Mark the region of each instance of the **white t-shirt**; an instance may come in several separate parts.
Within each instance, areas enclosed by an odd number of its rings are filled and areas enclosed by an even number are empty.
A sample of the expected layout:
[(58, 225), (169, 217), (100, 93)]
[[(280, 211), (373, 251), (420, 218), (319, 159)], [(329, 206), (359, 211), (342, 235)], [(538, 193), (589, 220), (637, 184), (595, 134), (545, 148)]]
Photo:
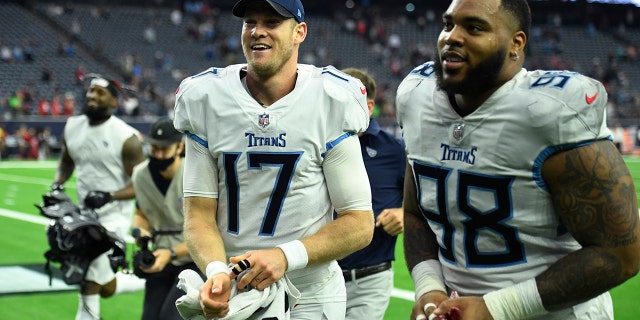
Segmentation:
[[(111, 116), (106, 122), (96, 126), (90, 126), (88, 118), (84, 115), (70, 117), (67, 121), (64, 130), (64, 136), (67, 150), (75, 165), (75, 174), (77, 178), (77, 200), (82, 202), (88, 192), (96, 190), (100, 191), (111, 192), (124, 188), (131, 181), (122, 161), (122, 152), (125, 141), (134, 135), (139, 136), (139, 132), (134, 128), (115, 116)], [(125, 200), (121, 201), (112, 201), (97, 210), (100, 222), (109, 230), (115, 232), (121, 237), (125, 237), (128, 231), (134, 211), (134, 204), (132, 200)]]

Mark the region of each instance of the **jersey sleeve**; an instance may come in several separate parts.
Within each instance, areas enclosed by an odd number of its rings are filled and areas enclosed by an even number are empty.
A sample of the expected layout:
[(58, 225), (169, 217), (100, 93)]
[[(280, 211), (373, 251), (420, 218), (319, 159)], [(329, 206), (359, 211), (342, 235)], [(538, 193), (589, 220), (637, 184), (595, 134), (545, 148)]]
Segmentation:
[(218, 181), (217, 170), (217, 166), (208, 152), (202, 145), (191, 139), (187, 139), (185, 145), (185, 169), (183, 175), (183, 189), (184, 197), (195, 197), (218, 198), (218, 187), (216, 181)]
[(367, 129), (369, 122), (369, 116), (366, 97), (366, 89), (360, 80), (338, 70), (331, 66), (323, 68), (322, 72), (323, 86), (325, 93), (332, 99), (333, 103), (337, 108), (330, 111), (337, 116), (341, 115), (342, 119), (334, 119), (340, 122), (342, 132), (363, 132)]
[(207, 118), (207, 101), (205, 91), (208, 87), (204, 85), (212, 76), (216, 76), (220, 70), (212, 68), (204, 72), (183, 80), (176, 93), (176, 99), (174, 117), (174, 125), (177, 130), (185, 133), (187, 137), (185, 147), (185, 167), (183, 179), (183, 189), (185, 197), (195, 196), (213, 198), (217, 198), (218, 194), (217, 185), (213, 182), (217, 180), (217, 164), (208, 152), (207, 132), (206, 128)]
[(372, 210), (372, 199), (369, 181), (361, 154), (358, 137), (354, 135), (349, 137), (329, 152), (323, 164), (327, 186), (332, 203), (338, 213), (350, 210)]
[[(404, 128), (404, 120), (406, 117), (417, 116), (409, 108), (413, 105), (410, 103), (415, 88), (421, 84), (423, 80), (432, 76), (433, 74), (433, 62), (427, 62), (413, 69), (401, 82), (396, 92), (396, 116), (399, 126)], [(420, 99), (425, 99), (428, 97), (420, 97)]]
[(206, 105), (206, 101), (201, 99), (204, 95), (200, 92), (202, 87), (200, 83), (212, 74), (217, 74), (218, 69), (211, 68), (203, 73), (184, 79), (181, 83), (176, 92), (176, 100), (174, 110), (174, 127), (179, 131), (185, 133), (188, 137), (206, 147), (207, 146), (206, 137), (206, 126), (207, 120)]
[(606, 115), (607, 93), (603, 85), (599, 81), (574, 72), (562, 71), (538, 71), (533, 74), (529, 89), (538, 93), (536, 100), (527, 106), (532, 126), (540, 128), (539, 132), (545, 136), (549, 145), (561, 147), (569, 147), (578, 144), (596, 140), (611, 138), (611, 133), (606, 124)]

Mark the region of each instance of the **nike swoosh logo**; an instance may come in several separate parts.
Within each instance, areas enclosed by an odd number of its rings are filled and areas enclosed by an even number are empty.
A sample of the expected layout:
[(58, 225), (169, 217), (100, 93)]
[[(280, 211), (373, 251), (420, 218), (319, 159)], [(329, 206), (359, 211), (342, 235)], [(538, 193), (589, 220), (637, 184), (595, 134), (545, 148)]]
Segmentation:
[(592, 104), (596, 99), (598, 95), (598, 92), (597, 92), (592, 96), (591, 97), (587, 94), (585, 94), (585, 99), (587, 103), (588, 104)]
[(366, 94), (366, 87), (361, 87), (360, 90), (363, 95)]

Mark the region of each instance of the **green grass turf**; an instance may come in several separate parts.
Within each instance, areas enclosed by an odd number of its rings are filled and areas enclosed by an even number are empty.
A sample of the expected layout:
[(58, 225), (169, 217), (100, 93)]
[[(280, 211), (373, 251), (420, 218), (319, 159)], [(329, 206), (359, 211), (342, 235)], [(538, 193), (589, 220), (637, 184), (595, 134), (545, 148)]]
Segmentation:
[[(0, 162), (0, 210), (4, 209), (29, 214), (37, 219), (41, 218), (34, 204), (41, 202), (41, 195), (46, 192), (53, 178), (55, 162), (8, 162)], [(36, 223), (0, 216), (0, 246), (3, 250), (0, 256), (0, 265), (28, 264), (45, 262), (43, 255), (47, 248), (44, 225)], [(77, 308), (77, 292), (64, 292), (62, 293), (41, 293), (0, 296), (0, 319), (73, 319)], [(102, 316), (104, 320), (139, 319), (141, 315), (143, 292), (124, 294), (108, 299), (102, 299), (101, 306)], [(638, 295), (640, 291), (640, 275), (611, 290), (616, 319), (640, 319), (640, 309), (637, 305)], [(405, 264), (402, 249), (402, 238), (400, 237), (396, 248), (395, 275), (395, 289), (413, 291), (413, 283)], [(384, 320), (408, 319), (413, 305), (412, 301), (394, 297), (391, 301)], [(637, 188), (640, 188), (640, 158), (625, 158), (634, 178)], [(67, 185), (68, 194), (75, 200), (74, 178)]]

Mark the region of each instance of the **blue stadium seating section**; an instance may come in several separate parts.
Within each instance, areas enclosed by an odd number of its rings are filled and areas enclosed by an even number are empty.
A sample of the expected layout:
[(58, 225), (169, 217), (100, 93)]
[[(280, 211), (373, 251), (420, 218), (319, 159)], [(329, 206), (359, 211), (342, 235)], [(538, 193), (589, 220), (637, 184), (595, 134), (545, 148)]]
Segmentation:
[[(146, 70), (143, 87), (152, 82), (155, 89), (161, 96), (173, 93), (183, 76), (194, 74), (212, 66), (223, 66), (233, 62), (243, 62), (242, 54), (239, 48), (232, 52), (233, 58), (220, 55), (220, 44), (228, 39), (239, 42), (241, 20), (224, 11), (216, 16), (215, 27), (217, 40), (214, 44), (219, 54), (211, 59), (206, 58), (205, 53), (209, 43), (202, 39), (189, 41), (186, 36), (188, 24), (195, 22), (192, 16), (184, 16), (182, 25), (176, 26), (170, 22), (170, 8), (108, 7), (109, 19), (95, 14), (95, 6), (75, 4), (71, 14), (47, 15), (48, 3), (39, 3), (30, 11), (16, 4), (4, 4), (0, 5), (0, 43), (21, 43), (27, 38), (36, 42), (34, 63), (0, 63), (0, 91), (5, 95), (20, 88), (29, 81), (35, 81), (38, 92), (49, 95), (53, 85), (58, 85), (63, 92), (69, 91), (81, 97), (84, 89), (74, 83), (73, 74), (79, 63), (83, 64), (85, 71), (111, 75), (120, 72), (121, 60), (125, 53), (135, 54)], [(357, 67), (366, 69), (393, 91), (407, 70), (394, 76), (390, 71), (389, 62), (377, 58), (368, 44), (360, 35), (343, 31), (342, 22), (328, 17), (320, 17), (308, 15), (309, 35), (301, 48), (300, 60), (304, 62), (309, 56), (315, 56), (317, 64), (332, 64), (338, 67)], [(595, 57), (605, 64), (608, 56), (615, 53), (623, 45), (608, 33), (599, 31), (590, 36), (585, 26), (564, 26), (553, 30), (559, 34), (564, 48), (560, 57), (568, 69), (588, 74)], [(402, 45), (397, 55), (404, 64), (408, 63), (410, 51), (419, 46), (426, 46), (428, 51), (432, 51), (439, 31), (439, 22), (419, 29), (414, 23), (398, 21), (397, 17), (389, 17), (384, 22), (387, 34), (395, 33), (401, 35)], [(542, 36), (532, 36), (530, 40), (530, 52), (527, 58), (527, 66), (547, 68), (550, 55), (549, 49)], [(68, 41), (74, 19), (81, 25), (76, 54), (72, 57), (57, 55), (58, 43)], [(177, 77), (171, 71), (153, 68), (154, 56), (158, 53), (173, 55), (173, 67), (183, 71)], [(620, 62), (620, 67), (630, 83), (640, 83), (640, 63)], [(141, 98), (142, 106), (150, 115), (163, 115), (165, 106), (160, 106), (158, 102)], [(44, 64), (50, 66), (54, 75), (54, 84), (42, 83), (39, 79)], [(156, 43), (147, 43), (143, 35), (144, 29), (151, 25), (155, 27), (157, 38)], [(630, 118), (640, 118), (640, 112), (629, 103), (620, 120)], [(626, 32), (631, 42), (640, 43), (639, 30)], [(91, 54), (99, 49), (107, 61), (97, 61)], [(322, 49), (327, 52), (326, 60), (318, 60), (317, 53)], [(632, 85), (628, 95), (640, 95)], [(539, 32), (544, 26), (535, 26)]]

